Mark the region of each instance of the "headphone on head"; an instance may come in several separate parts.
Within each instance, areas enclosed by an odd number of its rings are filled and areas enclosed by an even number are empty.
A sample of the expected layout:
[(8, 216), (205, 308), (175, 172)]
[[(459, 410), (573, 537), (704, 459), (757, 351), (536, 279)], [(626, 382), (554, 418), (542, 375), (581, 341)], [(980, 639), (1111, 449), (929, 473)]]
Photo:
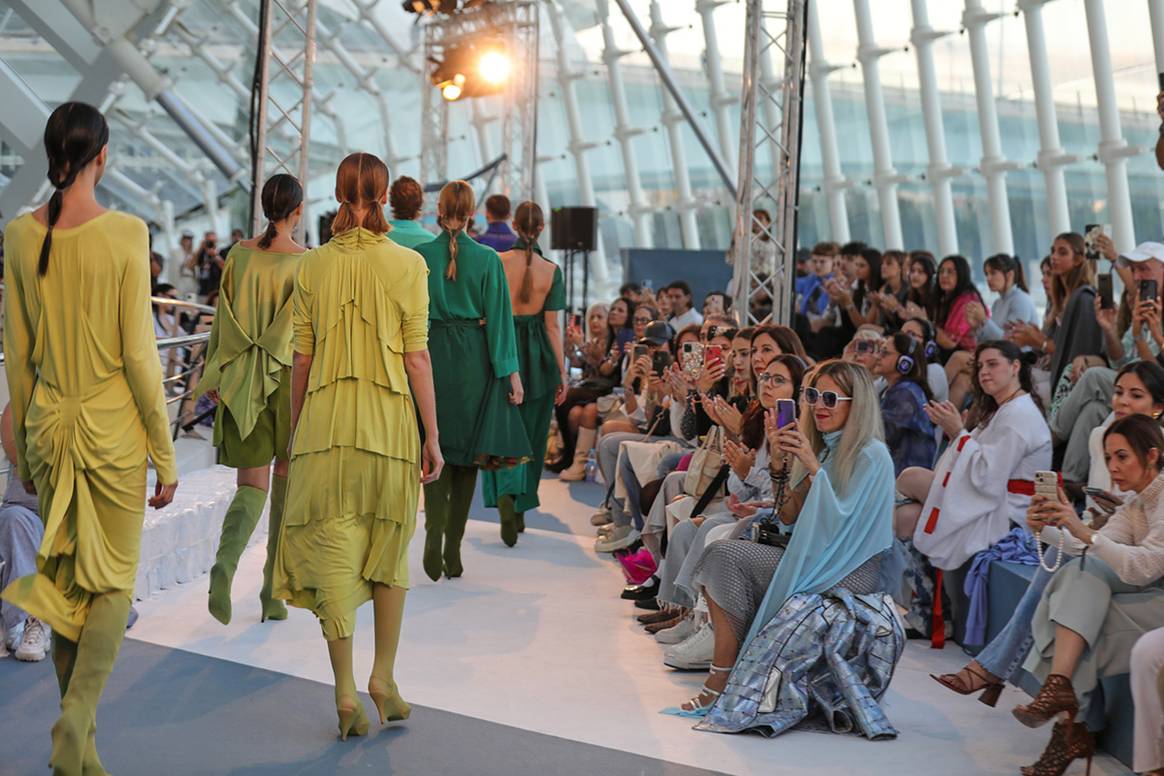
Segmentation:
[(909, 338), (909, 353), (900, 354), (896, 362), (896, 368), (899, 373), (903, 375), (907, 375), (915, 369), (916, 361), (914, 356), (920, 344), (911, 338)]
[(932, 361), (939, 353), (939, 347), (936, 341), (936, 331), (932, 322), (924, 318), (913, 318), (909, 320), (917, 321), (923, 328), (924, 344), (923, 354), (927, 361)]

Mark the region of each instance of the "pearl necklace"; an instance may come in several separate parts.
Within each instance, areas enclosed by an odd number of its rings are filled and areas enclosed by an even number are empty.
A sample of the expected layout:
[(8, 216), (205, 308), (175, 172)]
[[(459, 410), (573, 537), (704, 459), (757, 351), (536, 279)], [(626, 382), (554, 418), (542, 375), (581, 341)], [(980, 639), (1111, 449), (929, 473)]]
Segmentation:
[(1037, 556), (1041, 567), (1046, 571), (1050, 573), (1056, 572), (1063, 562), (1065, 543), (1064, 528), (1060, 527), (1057, 549), (1057, 557), (1053, 566), (1047, 566), (1044, 559), (1044, 555), (1043, 544), (1040, 536), (1035, 536)]

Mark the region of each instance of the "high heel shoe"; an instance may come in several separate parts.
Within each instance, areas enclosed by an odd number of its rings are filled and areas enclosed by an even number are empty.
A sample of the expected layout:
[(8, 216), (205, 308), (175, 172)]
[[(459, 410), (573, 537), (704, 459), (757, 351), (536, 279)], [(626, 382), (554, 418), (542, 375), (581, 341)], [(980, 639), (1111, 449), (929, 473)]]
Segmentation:
[(338, 726), (341, 740), (346, 741), (349, 735), (362, 736), (366, 735), (370, 727), (362, 705), (357, 698), (343, 698), (337, 702), (337, 714), (339, 722)]
[(1004, 683), (995, 678), (973, 661), (956, 673), (939, 675), (929, 674), (933, 679), (949, 689), (961, 695), (968, 695), (982, 691), (979, 701), (991, 707), (995, 707), (1004, 687)]
[(1087, 772), (1089, 776), (1095, 745), (1094, 739), (1083, 723), (1066, 723), (1058, 720), (1053, 727), (1051, 739), (1037, 762), (1021, 769), (1022, 776), (1061, 776), (1074, 760), (1087, 757)]
[(381, 680), (373, 676), (369, 680), (368, 691), (377, 709), (381, 725), (389, 721), (399, 721), (408, 719), (411, 711), (410, 705), (402, 699), (394, 682)]
[(1073, 718), (1078, 711), (1078, 701), (1069, 677), (1058, 674), (1050, 674), (1034, 700), (1029, 704), (1016, 706), (1012, 711), (1013, 716), (1023, 724), (1032, 728), (1040, 727), (1060, 713), (1066, 712)]

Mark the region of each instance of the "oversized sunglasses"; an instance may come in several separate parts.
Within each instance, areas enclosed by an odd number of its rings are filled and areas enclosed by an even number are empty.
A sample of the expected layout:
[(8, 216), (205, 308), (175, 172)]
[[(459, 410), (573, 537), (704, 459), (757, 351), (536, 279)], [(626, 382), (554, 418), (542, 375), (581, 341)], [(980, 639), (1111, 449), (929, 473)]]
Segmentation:
[(826, 391), (822, 392), (815, 388), (807, 388), (804, 392), (804, 397), (807, 404), (811, 406), (821, 403), (828, 409), (835, 409), (839, 401), (852, 401), (852, 397), (841, 396), (833, 391)]

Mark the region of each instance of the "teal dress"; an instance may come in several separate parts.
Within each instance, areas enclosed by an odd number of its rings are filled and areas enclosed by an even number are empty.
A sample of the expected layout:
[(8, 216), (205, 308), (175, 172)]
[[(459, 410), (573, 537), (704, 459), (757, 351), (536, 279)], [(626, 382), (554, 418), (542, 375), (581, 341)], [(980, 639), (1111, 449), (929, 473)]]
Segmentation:
[(519, 410), (523, 426), (532, 454), (531, 460), (522, 466), (486, 473), (483, 480), (484, 503), (489, 507), (497, 507), (500, 496), (514, 495), (514, 510), (519, 513), (539, 507), (538, 488), (543, 468), (556, 391), (561, 382), (561, 371), (544, 325), (545, 313), (566, 309), (565, 287), (561, 269), (555, 268), (553, 282), (540, 314), (514, 316), (519, 369), (525, 393), (524, 401)]
[(456, 280), (444, 277), (449, 263), (449, 235), (447, 230), (430, 242), (417, 247), (429, 268), (430, 326), (429, 348), (432, 362), (440, 445), (446, 463), (487, 468), (525, 463), (532, 455), (517, 408), (508, 402), (509, 376), (520, 368), (509, 291), (502, 263), (496, 252), (461, 233), (457, 239)]

